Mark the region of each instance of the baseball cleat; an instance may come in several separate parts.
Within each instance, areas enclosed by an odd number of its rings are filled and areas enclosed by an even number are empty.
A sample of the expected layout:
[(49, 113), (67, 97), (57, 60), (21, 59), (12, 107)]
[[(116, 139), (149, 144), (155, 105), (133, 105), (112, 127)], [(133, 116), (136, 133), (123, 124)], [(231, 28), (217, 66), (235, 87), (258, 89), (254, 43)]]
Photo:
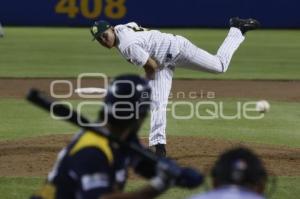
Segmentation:
[(156, 144), (158, 145), (151, 146), (150, 149), (152, 151), (158, 156), (161, 157), (166, 157), (166, 151), (165, 144)]
[(237, 17), (233, 17), (235, 18), (231, 18), (229, 22), (230, 23), (230, 27), (235, 27), (240, 29), (243, 35), (248, 31), (258, 29), (260, 26), (260, 22), (256, 20), (251, 18), (247, 19), (241, 19)]

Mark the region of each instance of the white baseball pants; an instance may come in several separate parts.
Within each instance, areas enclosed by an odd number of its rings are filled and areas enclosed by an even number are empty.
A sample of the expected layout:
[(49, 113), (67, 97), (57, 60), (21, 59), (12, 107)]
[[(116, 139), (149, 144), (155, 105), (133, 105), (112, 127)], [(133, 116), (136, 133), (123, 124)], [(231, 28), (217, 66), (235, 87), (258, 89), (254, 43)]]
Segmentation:
[[(236, 28), (231, 28), (227, 36), (222, 44), (218, 50), (216, 55), (213, 55), (199, 48), (183, 37), (177, 36), (180, 48), (180, 52), (174, 60), (174, 65), (177, 67), (182, 67), (191, 69), (216, 73), (223, 73), (227, 71), (229, 64), (234, 53), (240, 45), (245, 39), (240, 30)], [(149, 133), (149, 145), (151, 146), (159, 144), (166, 144), (166, 113), (169, 95), (171, 88), (172, 83), (173, 71), (167, 67), (166, 67), (161, 70), (157, 71), (155, 79), (150, 81), (150, 85), (152, 89), (152, 98), (153, 104), (151, 108), (150, 135)]]

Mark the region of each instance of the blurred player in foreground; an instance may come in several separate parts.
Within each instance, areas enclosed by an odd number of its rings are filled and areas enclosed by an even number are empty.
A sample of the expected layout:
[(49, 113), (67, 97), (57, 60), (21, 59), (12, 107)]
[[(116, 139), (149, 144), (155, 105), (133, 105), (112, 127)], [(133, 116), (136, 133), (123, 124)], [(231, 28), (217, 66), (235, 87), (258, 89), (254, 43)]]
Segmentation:
[(122, 56), (131, 63), (144, 68), (146, 76), (150, 81), (152, 89), (152, 97), (153, 105), (151, 108), (151, 116), (149, 140), (149, 144), (158, 155), (165, 156), (166, 152), (165, 143), (166, 145), (166, 109), (171, 88), (173, 74), (175, 67), (183, 67), (196, 70), (217, 73), (226, 73), (233, 54), (244, 40), (246, 31), (257, 29), (259, 26), (259, 22), (253, 19), (246, 19), (232, 18), (230, 21), (230, 29), (228, 34), (215, 56), (199, 48), (182, 36), (165, 33), (155, 30), (151, 30), (141, 27), (134, 22), (122, 25), (112, 26), (106, 21), (97, 21), (91, 28), (91, 32), (94, 38), (103, 46), (107, 48), (117, 48)]
[[(57, 160), (43, 187), (30, 198), (35, 199), (135, 199), (142, 198), (147, 199), (154, 198), (162, 193), (175, 184), (179, 186), (192, 188), (201, 184), (202, 180), (202, 176), (192, 169), (178, 167), (175, 163), (165, 158), (158, 158), (157, 162), (149, 161), (146, 156), (137, 153), (129, 148), (108, 139), (96, 133), (88, 131), (82, 131), (74, 137), (70, 144), (59, 153)], [(137, 133), (143, 122), (150, 108), (150, 102), (151, 90), (147, 81), (139, 76), (133, 75), (123, 75), (116, 78), (109, 86), (104, 102), (104, 106), (100, 112), (99, 121), (105, 125), (102, 131), (106, 131), (121, 142), (128, 143), (133, 143), (142, 150), (143, 148), (138, 139)], [(136, 173), (146, 178), (150, 179), (150, 183), (137, 191), (129, 193), (122, 193), (127, 179), (128, 167), (132, 167)], [(174, 171), (181, 175), (174, 176)]]
[(248, 149), (244, 148), (236, 148), (226, 152), (219, 157), (214, 166), (211, 173), (213, 188), (211, 191), (191, 197), (190, 199), (264, 199), (264, 196), (263, 196), (268, 177), (267, 172), (263, 164), (259, 158), (253, 152)]

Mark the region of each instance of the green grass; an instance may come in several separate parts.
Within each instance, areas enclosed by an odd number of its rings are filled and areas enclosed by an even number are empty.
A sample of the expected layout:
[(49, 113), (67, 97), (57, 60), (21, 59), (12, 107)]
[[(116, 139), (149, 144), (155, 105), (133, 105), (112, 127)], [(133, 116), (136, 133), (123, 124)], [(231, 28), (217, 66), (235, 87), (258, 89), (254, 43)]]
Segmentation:
[[(167, 129), (168, 135), (187, 136), (201, 136), (226, 139), (230, 139), (267, 144), (283, 145), (293, 147), (300, 147), (300, 125), (299, 121), (300, 113), (300, 103), (276, 102), (271, 101), (271, 111), (264, 116), (264, 118), (257, 120), (248, 120), (241, 113), (241, 119), (227, 120), (220, 116), (216, 119), (210, 120), (204, 120), (196, 116), (186, 120), (177, 120), (172, 117), (172, 113), (178, 116), (186, 116), (190, 114), (191, 109), (187, 105), (170, 106), (176, 107), (172, 111), (168, 111), (168, 122)], [(60, 121), (56, 121), (50, 118), (49, 114), (23, 100), (11, 99), (8, 100), (0, 99), (0, 116), (2, 125), (0, 127), (0, 139), (20, 139), (26, 137), (63, 133), (71, 133), (76, 132), (76, 128), (66, 122)], [(223, 104), (224, 110), (224, 115), (228, 116), (237, 114), (238, 110), (237, 99), (233, 100), (224, 100)], [(98, 105), (84, 106), (83, 113), (94, 120), (98, 111)], [(198, 108), (198, 113), (204, 116), (212, 116), (206, 113), (207, 108), (214, 113), (216, 109), (210, 105), (205, 105)], [(141, 131), (143, 136), (147, 136), (149, 129), (149, 120), (144, 125)], [(248, 112), (247, 114), (253, 116), (258, 116), (257, 112)], [(73, 101), (74, 108), (79, 101)], [(217, 106), (220, 111), (220, 102), (217, 101)], [(191, 105), (195, 107), (198, 102), (193, 102)], [(246, 101), (242, 100), (240, 105), (244, 105)]]
[(0, 188), (1, 198), (6, 199), (22, 199), (29, 198), (29, 196), (37, 190), (37, 189), (42, 183), (45, 178), (38, 177), (34, 178), (30, 177), (23, 178), (25, 177), (0, 177)]
[[(243, 114), (244, 104), (249, 101), (236, 99), (234, 100), (227, 100), (217, 101), (216, 107), (211, 105), (202, 105), (193, 112), (197, 112), (203, 116), (209, 116), (209, 118), (216, 113), (217, 117), (216, 119), (203, 119), (197, 116), (187, 120), (176, 120), (171, 116), (174, 112), (169, 111), (168, 118), (168, 125), (167, 129), (168, 135), (187, 136), (193, 135), (194, 136), (202, 136), (215, 138), (241, 140), (240, 141), (261, 143), (268, 144), (284, 145), (292, 147), (300, 147), (300, 123), (298, 122), (300, 115), (300, 103), (278, 102), (270, 101), (271, 107), (270, 112), (266, 113), (262, 119), (250, 120), (245, 116), (261, 116), (255, 111), (246, 111), (247, 114)], [(187, 105), (184, 105), (176, 107), (176, 115), (181, 116), (188, 116), (191, 112), (192, 109)], [(239, 116), (238, 113), (241, 113), (239, 118), (233, 119), (227, 119), (221, 115), (222, 112), (224, 116)], [(241, 111), (238, 111), (239, 103), (241, 104)], [(195, 107), (198, 102), (194, 102), (193, 107)], [(254, 105), (249, 105), (249, 108), (254, 108)], [(213, 112), (209, 115), (207, 111)], [(251, 100), (248, 102), (256, 102)], [(221, 109), (221, 102), (223, 107)]]
[[(8, 199), (21, 199), (28, 198), (37, 188), (41, 186), (43, 178), (28, 178), (30, 177), (25, 178), (19, 177), (0, 177), (0, 188), (1, 198)], [(293, 199), (297, 199), (300, 193), (300, 189), (299, 185), (300, 183), (300, 177), (278, 177), (278, 184), (276, 190), (272, 195), (271, 199), (282, 199), (286, 198)], [(203, 185), (202, 187), (192, 191), (184, 189), (174, 188), (171, 189), (161, 196), (160, 199), (168, 199), (172, 198), (176, 199), (180, 199), (188, 197), (192, 195), (203, 191)], [(144, 185), (144, 181), (139, 180), (135, 181), (129, 181), (126, 191), (133, 191)]]
[[(15, 28), (9, 27), (5, 29), (6, 36), (0, 40), (0, 77), (76, 77), (79, 73), (94, 72), (100, 72), (112, 76), (126, 72), (143, 73), (142, 69), (135, 67), (128, 63), (118, 54), (117, 50), (108, 50), (101, 47), (95, 42), (91, 42), (91, 37), (88, 28)], [(202, 78), (225, 79), (300, 79), (300, 60), (298, 55), (300, 48), (300, 31), (296, 30), (264, 30), (249, 33), (245, 42), (237, 52), (232, 61), (229, 71), (221, 75), (210, 74), (181, 69), (176, 69), (175, 77), (180, 78)], [(193, 29), (163, 29), (162, 31), (169, 32), (185, 36), (200, 47), (214, 54), (227, 34), (227, 30)]]
[(0, 139), (21, 139), (25, 137), (29, 137), (41, 135), (54, 134), (58, 134), (62, 133), (73, 132), (77, 129), (70, 124), (63, 121), (56, 121), (52, 119), (49, 114), (40, 109), (35, 107), (28, 102), (21, 100), (10, 99), (8, 100), (4, 100), (0, 99), (0, 111), (1, 124), (0, 131)]

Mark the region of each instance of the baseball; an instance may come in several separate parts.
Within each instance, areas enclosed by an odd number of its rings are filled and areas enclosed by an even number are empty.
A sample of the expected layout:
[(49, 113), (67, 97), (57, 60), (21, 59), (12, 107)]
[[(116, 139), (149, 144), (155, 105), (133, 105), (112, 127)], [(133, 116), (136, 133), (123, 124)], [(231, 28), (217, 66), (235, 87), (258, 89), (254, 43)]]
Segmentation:
[(256, 110), (261, 113), (265, 113), (269, 111), (270, 109), (270, 105), (268, 101), (264, 100), (259, 100), (261, 101), (257, 101), (256, 104)]

